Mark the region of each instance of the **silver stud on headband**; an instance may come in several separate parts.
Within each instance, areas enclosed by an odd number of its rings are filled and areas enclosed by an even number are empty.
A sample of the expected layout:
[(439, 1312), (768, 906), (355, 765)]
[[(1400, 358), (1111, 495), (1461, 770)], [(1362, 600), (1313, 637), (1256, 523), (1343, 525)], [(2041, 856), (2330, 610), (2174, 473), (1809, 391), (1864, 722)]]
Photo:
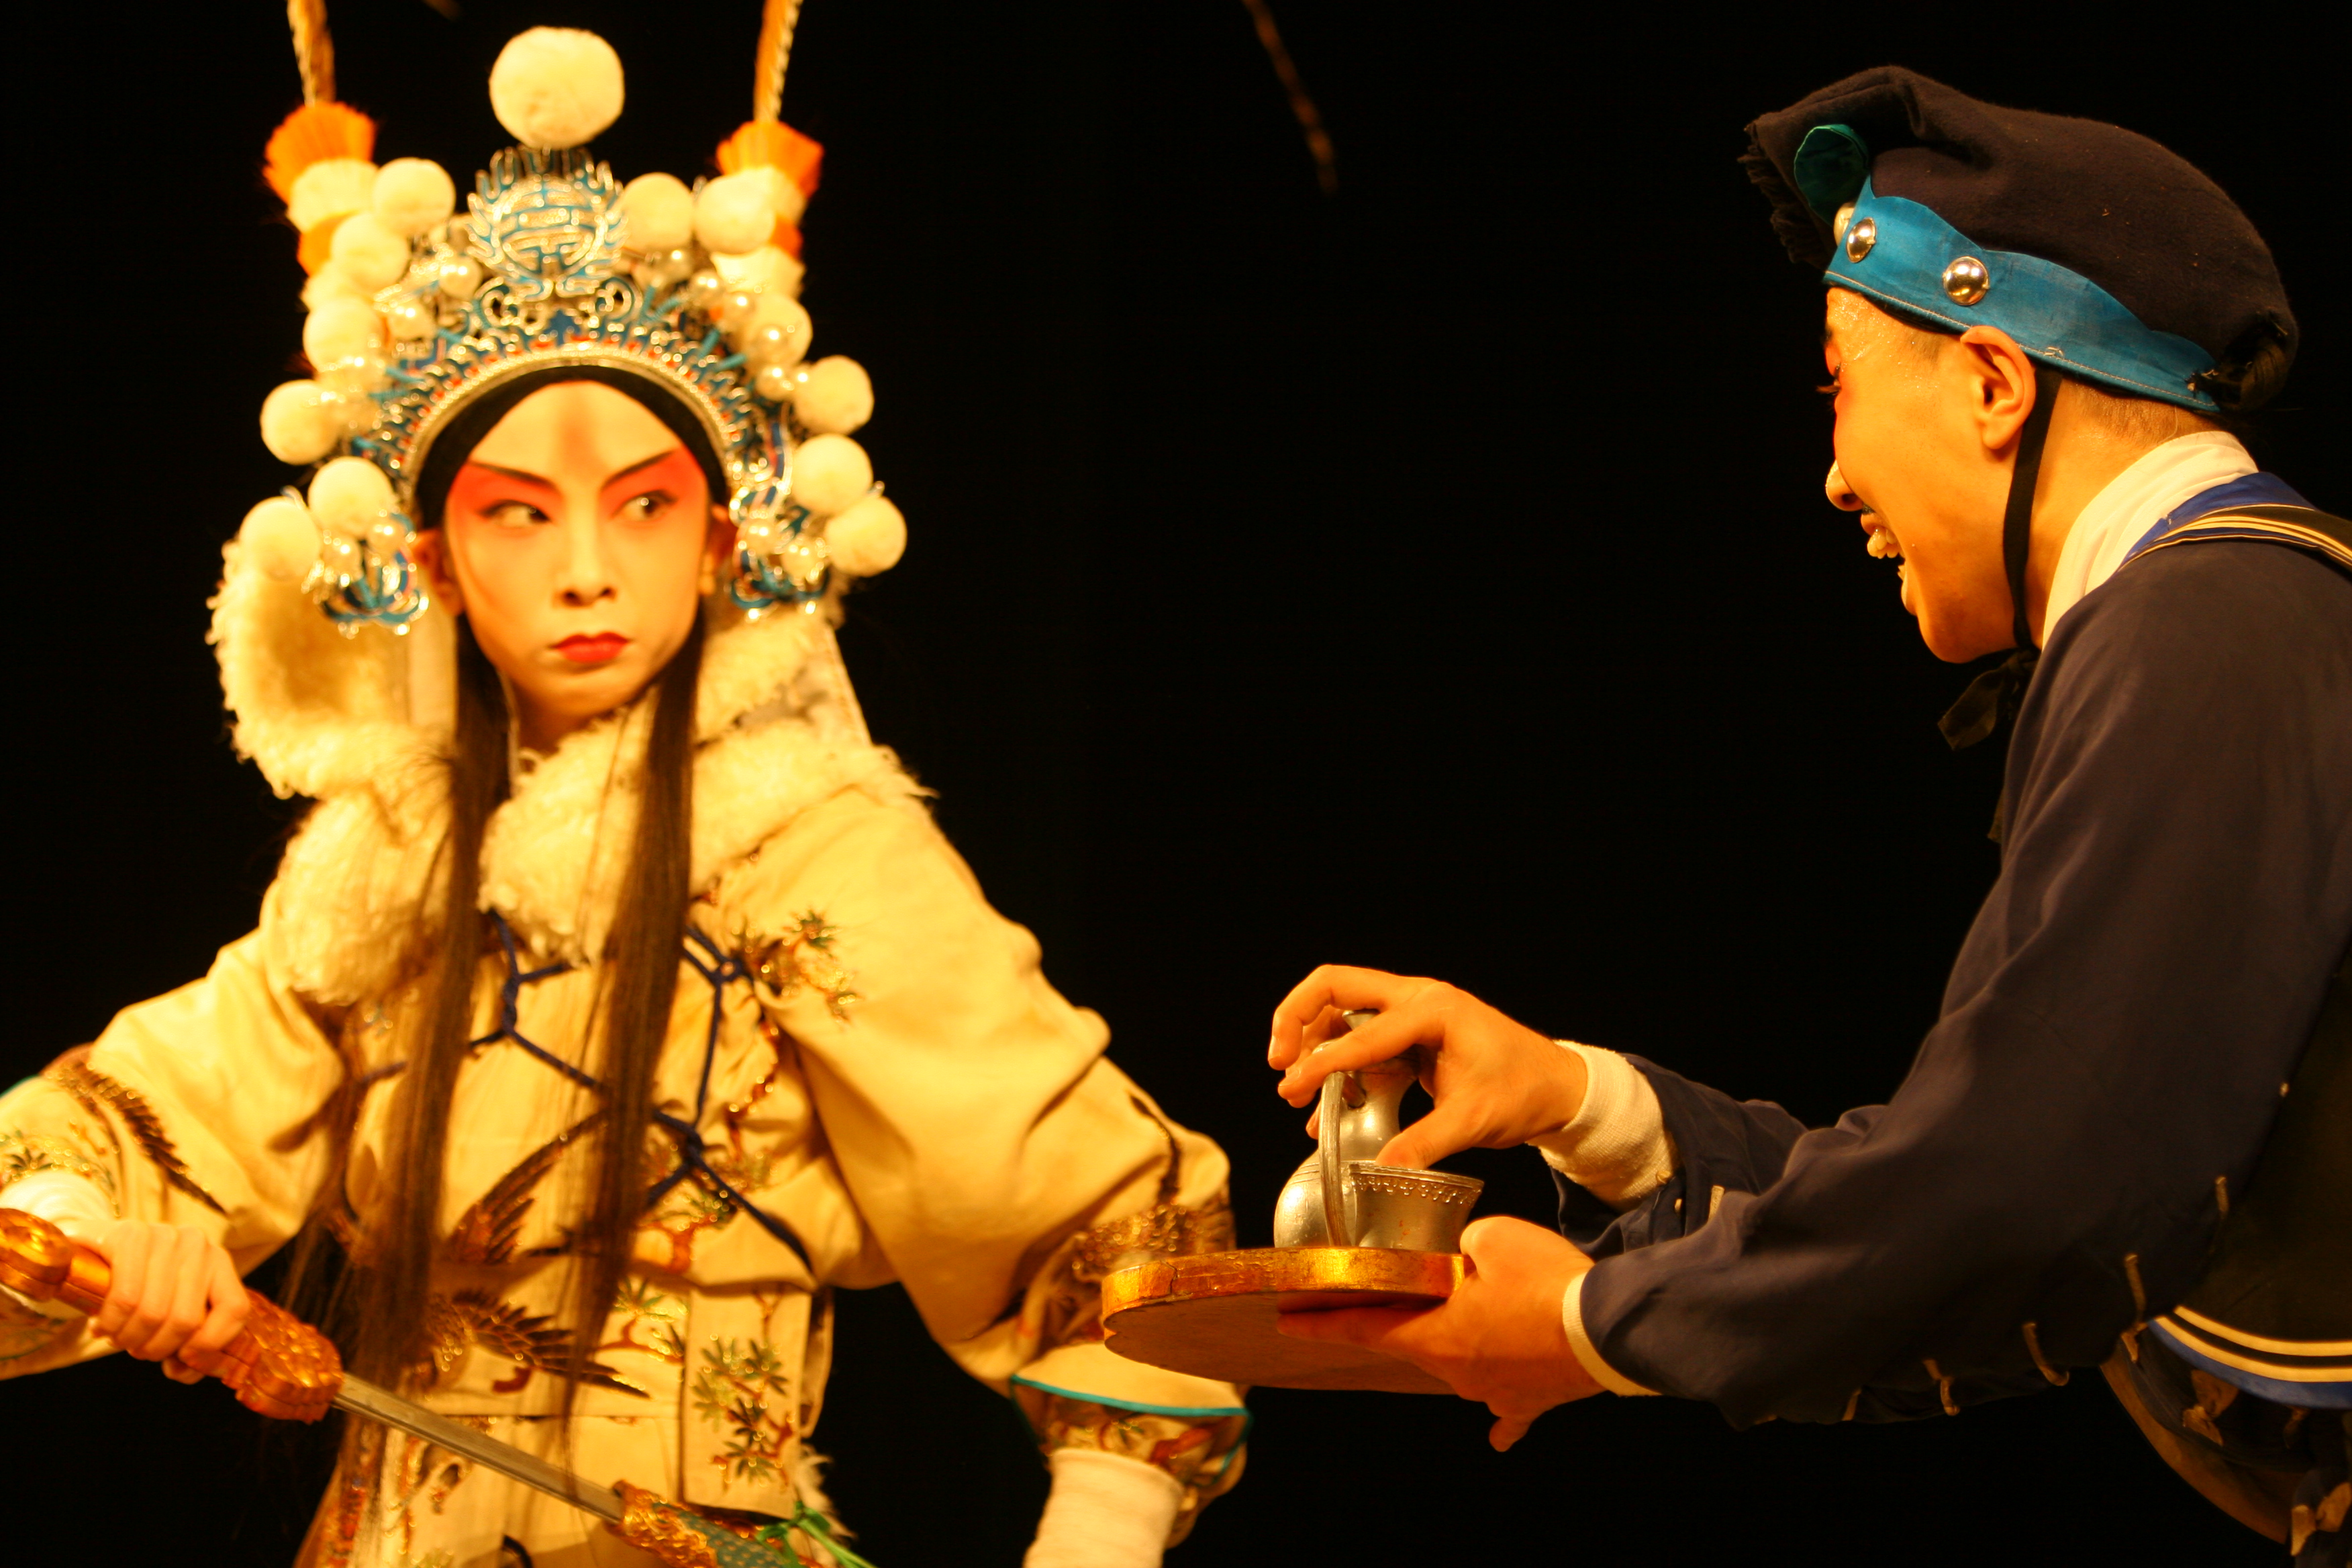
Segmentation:
[(1973, 306), (1984, 298), (1990, 287), (1989, 269), (1981, 260), (1969, 255), (1953, 259), (1942, 274), (1942, 286), (1948, 298), (1961, 306)]
[(1858, 263), (1867, 256), (1874, 246), (1876, 231), (1874, 220), (1866, 216), (1853, 223), (1845, 240), (1846, 254), (1850, 261)]

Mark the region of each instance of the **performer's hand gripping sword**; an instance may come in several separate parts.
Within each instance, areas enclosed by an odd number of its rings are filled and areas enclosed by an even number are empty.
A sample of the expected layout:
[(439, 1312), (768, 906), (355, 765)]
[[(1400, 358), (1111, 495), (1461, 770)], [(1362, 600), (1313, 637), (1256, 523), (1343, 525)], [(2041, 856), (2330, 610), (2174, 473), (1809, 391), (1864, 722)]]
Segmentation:
[[(799, 1562), (784, 1536), (800, 1529), (831, 1553), (838, 1568), (873, 1568), (833, 1539), (822, 1516), (805, 1508), (788, 1523), (768, 1526), (751, 1538), (625, 1482), (604, 1488), (344, 1372), (332, 1341), (257, 1293), (247, 1292), (251, 1315), (213, 1372), (248, 1407), (268, 1417), (314, 1422), (333, 1406), (404, 1431), (600, 1517), (625, 1540), (676, 1568), (778, 1568)], [(31, 1301), (57, 1300), (88, 1313), (103, 1305), (111, 1268), (104, 1256), (71, 1241), (48, 1221), (22, 1211), (0, 1208), (0, 1282)]]

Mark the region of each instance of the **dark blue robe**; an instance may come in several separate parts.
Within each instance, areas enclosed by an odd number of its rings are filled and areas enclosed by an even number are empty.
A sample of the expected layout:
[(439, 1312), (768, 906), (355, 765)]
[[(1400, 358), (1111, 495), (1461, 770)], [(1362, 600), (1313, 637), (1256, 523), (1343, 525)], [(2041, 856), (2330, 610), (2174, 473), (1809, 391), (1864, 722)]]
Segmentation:
[(2019, 715), (2003, 787), (2003, 869), (1960, 951), (1936, 1024), (1894, 1100), (1811, 1131), (1771, 1103), (1736, 1100), (1641, 1059), (1680, 1156), (1674, 1179), (1625, 1215), (1563, 1181), (1560, 1228), (1600, 1258), (1580, 1296), (1585, 1330), (1607, 1363), (1645, 1387), (1715, 1404), (1738, 1426), (1767, 1419), (1907, 1418), (2042, 1387), (2050, 1374), (2105, 1361), (2124, 1331), (2176, 1303), (2199, 1277), (2220, 1215), (2216, 1180), (2243, 1191), (2352, 931), (2352, 579), (2315, 554), (2270, 542), (2208, 542), (2149, 552), (2082, 599), (2057, 625)]

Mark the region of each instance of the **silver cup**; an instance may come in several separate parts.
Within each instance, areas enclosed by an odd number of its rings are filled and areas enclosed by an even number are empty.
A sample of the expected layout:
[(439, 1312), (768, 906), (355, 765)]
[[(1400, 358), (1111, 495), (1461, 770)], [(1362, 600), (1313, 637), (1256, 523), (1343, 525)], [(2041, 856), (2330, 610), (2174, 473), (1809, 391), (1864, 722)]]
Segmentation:
[(1483, 1186), (1482, 1180), (1444, 1172), (1385, 1165), (1372, 1160), (1353, 1160), (1347, 1163), (1347, 1177), (1353, 1197), (1354, 1244), (1362, 1247), (1444, 1252), (1458, 1252), (1461, 1234)]

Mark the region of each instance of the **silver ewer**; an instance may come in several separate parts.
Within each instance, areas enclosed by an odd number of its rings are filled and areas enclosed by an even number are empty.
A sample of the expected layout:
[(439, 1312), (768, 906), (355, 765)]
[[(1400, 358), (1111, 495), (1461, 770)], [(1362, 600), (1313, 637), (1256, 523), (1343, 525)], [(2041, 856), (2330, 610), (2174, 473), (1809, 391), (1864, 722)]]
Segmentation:
[[(1276, 1247), (1353, 1246), (1444, 1252), (1458, 1251), (1459, 1237), (1484, 1183), (1452, 1173), (1381, 1165), (1376, 1157), (1399, 1131), (1401, 1100), (1418, 1075), (1411, 1053), (1358, 1069), (1331, 1073), (1321, 1085), (1318, 1149), (1293, 1173), (1277, 1200), (1273, 1239)], [(1378, 1015), (1356, 1011), (1346, 1016), (1350, 1030)]]

